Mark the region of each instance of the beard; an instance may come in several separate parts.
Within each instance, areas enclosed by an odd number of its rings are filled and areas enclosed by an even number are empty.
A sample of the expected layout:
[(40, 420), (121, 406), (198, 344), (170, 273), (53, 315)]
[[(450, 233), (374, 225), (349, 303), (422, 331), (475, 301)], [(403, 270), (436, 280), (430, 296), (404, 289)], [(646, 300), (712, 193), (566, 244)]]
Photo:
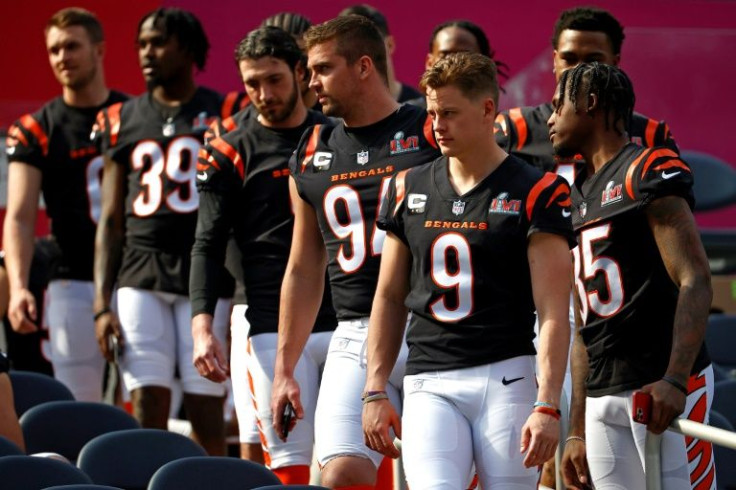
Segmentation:
[(274, 111), (270, 111), (266, 108), (263, 109), (259, 107), (257, 108), (259, 113), (263, 118), (272, 123), (281, 123), (290, 117), (294, 110), (299, 100), (298, 96), (299, 92), (299, 88), (296, 80), (295, 80), (290, 94), (283, 104), (283, 107)]
[(580, 152), (573, 148), (569, 145), (565, 145), (564, 143), (560, 143), (553, 145), (553, 151), (554, 155), (563, 159), (570, 159), (576, 156)]
[(94, 57), (89, 60), (90, 68), (86, 71), (80, 72), (77, 76), (67, 79), (63, 78), (63, 75), (57, 75), (57, 79), (62, 85), (74, 90), (78, 90), (82, 89), (91, 83), (97, 75), (98, 66)]

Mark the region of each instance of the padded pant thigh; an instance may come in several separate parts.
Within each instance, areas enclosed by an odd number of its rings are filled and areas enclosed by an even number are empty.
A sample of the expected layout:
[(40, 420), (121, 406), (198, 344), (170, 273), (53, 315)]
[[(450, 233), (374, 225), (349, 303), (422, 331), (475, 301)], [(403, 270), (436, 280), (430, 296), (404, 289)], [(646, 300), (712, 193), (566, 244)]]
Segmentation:
[(93, 306), (94, 290), (92, 282), (65, 280), (53, 280), (48, 286), (48, 305), (47, 316), (49, 328), (49, 339), (51, 347), (51, 360), (54, 370), (54, 376), (65, 384), (79, 401), (101, 401), (105, 362), (98, 345), (95, 334)]

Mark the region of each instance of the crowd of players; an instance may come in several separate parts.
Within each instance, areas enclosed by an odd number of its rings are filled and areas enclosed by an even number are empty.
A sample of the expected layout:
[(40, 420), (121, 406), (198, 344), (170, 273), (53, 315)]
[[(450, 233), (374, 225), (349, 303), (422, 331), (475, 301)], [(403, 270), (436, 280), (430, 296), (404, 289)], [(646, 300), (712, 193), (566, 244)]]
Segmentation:
[[(483, 489), (537, 488), (540, 466), (551, 459), (558, 442), (561, 396), (573, 333), (570, 426), (561, 470), (570, 488), (642, 488), (645, 429), (660, 433), (679, 414), (707, 423), (714, 377), (702, 341), (711, 297), (708, 265), (692, 217), (692, 176), (665, 123), (635, 113), (633, 84), (619, 67), (624, 28), (606, 10), (574, 8), (560, 14), (552, 40), (557, 88), (552, 103), (498, 112), (499, 76), (507, 76), (481, 28), (466, 19), (442, 23), (433, 32), (419, 91), (396, 80), (390, 56), (395, 44), (383, 15), (360, 4), (317, 26), (296, 14), (277, 14), (246, 35), (235, 49), (235, 60), (246, 91), (225, 96), (194, 83), (195, 69), (204, 69), (210, 44), (196, 16), (176, 8), (161, 8), (142, 17), (137, 30), (138, 57), (148, 91), (134, 98), (107, 88), (102, 67), (105, 48), (102, 28), (92, 13), (74, 7), (51, 17), (45, 31), (49, 62), (64, 92), (35, 113), (22, 116), (8, 131), (9, 184), (3, 248), (9, 291), (8, 317), (16, 334), (38, 335), (41, 304), (30, 283), (31, 269), (52, 261), (46, 312), (54, 373), (81, 400), (101, 400), (105, 359), (117, 364), (135, 416), (144, 427), (167, 428), (173, 380), (180, 382), (193, 437), (212, 455), (225, 453), (223, 401), (226, 379), (231, 378), (241, 428), (241, 456), (265, 462), (284, 483), (308, 483), (312, 458), (318, 460), (322, 485), (332, 488), (388, 488), (378, 472), (384, 459), (399, 456), (393, 437), (399, 437), (409, 487), (466, 489), (477, 480)], [(716, 488), (711, 445), (667, 432), (663, 440), (662, 465), (665, 488)], [(53, 260), (34, 260), (34, 229), (41, 193), (52, 225)], [(631, 397), (636, 389), (652, 396), (649, 426), (631, 423)]]

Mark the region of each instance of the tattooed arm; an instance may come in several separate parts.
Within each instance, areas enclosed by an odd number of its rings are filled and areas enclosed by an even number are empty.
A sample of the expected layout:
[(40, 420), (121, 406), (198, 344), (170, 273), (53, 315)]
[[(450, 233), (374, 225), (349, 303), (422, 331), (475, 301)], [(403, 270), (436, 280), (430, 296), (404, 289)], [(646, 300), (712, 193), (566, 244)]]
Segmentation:
[[(693, 365), (703, 342), (712, 295), (710, 272), (706, 256), (691, 212), (685, 200), (679, 197), (669, 196), (654, 200), (646, 209), (647, 217), (668, 274), (680, 290), (674, 320), (672, 349), (666, 375), (686, 386)], [(662, 433), (672, 420), (684, 410), (686, 396), (669, 382), (661, 380), (644, 387), (653, 397), (652, 415), (648, 428), (655, 433)]]

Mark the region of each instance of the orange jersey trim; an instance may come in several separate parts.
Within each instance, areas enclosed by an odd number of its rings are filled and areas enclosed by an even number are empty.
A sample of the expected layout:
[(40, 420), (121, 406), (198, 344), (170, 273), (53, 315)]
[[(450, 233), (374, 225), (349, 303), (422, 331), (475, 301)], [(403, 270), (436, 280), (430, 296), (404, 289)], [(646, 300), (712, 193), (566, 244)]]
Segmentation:
[(648, 119), (645, 131), (645, 142), (646, 146), (651, 147), (655, 146), (655, 140), (656, 132), (658, 125), (657, 121), (652, 119)]
[(24, 146), (28, 147), (28, 142), (26, 137), (23, 133), (18, 126), (14, 125), (9, 128), (8, 135), (6, 139), (7, 143), (6, 146), (10, 147), (15, 145), (15, 141), (11, 140), (16, 140), (23, 144)]
[(226, 118), (233, 114), (233, 110), (238, 96), (238, 91), (233, 91), (226, 94), (225, 98), (221, 107), (221, 115), (222, 119)]
[(546, 206), (547, 208), (552, 205), (559, 196), (567, 194), (567, 198), (559, 203), (562, 206), (571, 206), (572, 204), (568, 186), (564, 184), (560, 184), (554, 191), (548, 202)]
[(319, 136), (319, 132), (322, 125), (318, 124), (314, 126), (306, 147), (304, 159), (302, 160), (301, 167), (301, 174), (305, 171), (312, 159), (318, 143)]
[(557, 177), (555, 173), (547, 172), (532, 188), (529, 193), (526, 204), (527, 219), (531, 221), (532, 214), (537, 200), (543, 191), (553, 183)]
[(244, 179), (245, 172), (244, 165), (241, 157), (235, 148), (220, 138), (216, 138), (209, 143), (211, 147), (217, 150), (230, 160), (236, 169), (241, 179)]
[(30, 115), (24, 115), (20, 120), (21, 125), (30, 132), (34, 135), (38, 142), (41, 147), (43, 156), (47, 156), (48, 152), (48, 137), (44, 131), (39, 123)]
[(395, 182), (396, 196), (396, 205), (393, 214), (395, 216), (400, 206), (403, 202), (405, 198), (405, 179), (406, 175), (410, 169), (406, 169), (401, 171), (396, 174)]
[(500, 131), (506, 136), (508, 135), (508, 130), (506, 120), (505, 118), (502, 114), (498, 113), (495, 119), (495, 123), (499, 126), (494, 125), (494, 134)]
[(107, 113), (110, 126), (109, 132), (110, 134), (110, 140), (109, 142), (111, 146), (115, 146), (118, 138), (121, 124), (120, 115), (122, 103), (117, 103), (109, 106)]
[(515, 108), (509, 110), (509, 117), (516, 127), (517, 131), (517, 144), (516, 146), (517, 150), (521, 150), (524, 146), (526, 142), (528, 135), (528, 129), (527, 124), (521, 112), (521, 108)]
[(425, 138), (430, 144), (433, 148), (438, 149), (438, 145), (434, 136), (433, 126), (431, 117), (428, 114), (424, 122), (423, 131)]

